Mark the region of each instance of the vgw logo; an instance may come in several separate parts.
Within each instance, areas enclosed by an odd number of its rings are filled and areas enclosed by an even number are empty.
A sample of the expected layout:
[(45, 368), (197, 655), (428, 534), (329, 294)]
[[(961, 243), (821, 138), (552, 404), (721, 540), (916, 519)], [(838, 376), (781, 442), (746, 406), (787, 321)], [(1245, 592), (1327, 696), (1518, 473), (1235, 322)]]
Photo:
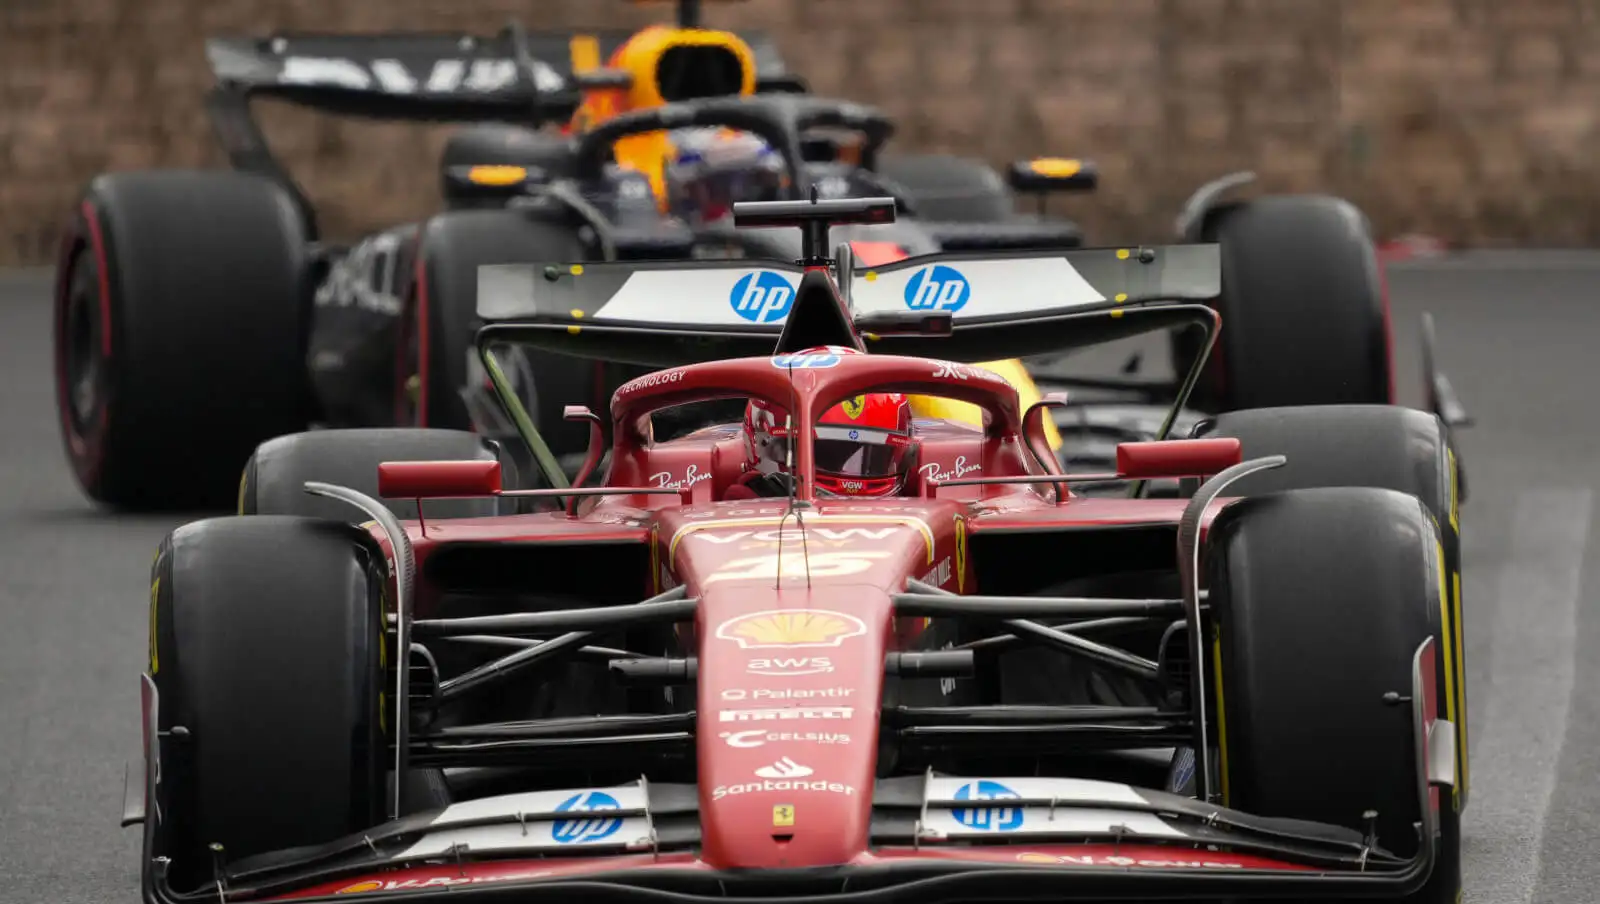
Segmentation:
[(965, 306), (971, 296), (971, 287), (965, 276), (955, 269), (945, 265), (935, 265), (920, 270), (912, 276), (904, 292), (904, 298), (908, 308), (915, 311), (958, 311)]
[[(618, 817), (564, 819), (555, 821), (552, 832), (557, 843), (566, 844), (597, 841), (605, 839), (616, 833), (622, 827), (622, 819)], [(584, 813), (597, 811), (620, 810), (620, 804), (616, 798), (603, 792), (591, 791), (580, 793), (565, 800), (555, 808), (557, 812)]]
[(757, 323), (775, 323), (783, 320), (789, 312), (795, 297), (795, 289), (789, 281), (777, 273), (769, 271), (759, 271), (744, 276), (735, 283), (730, 298), (730, 303), (737, 314), (744, 319)]
[[(970, 829), (992, 832), (1011, 832), (1022, 828), (1025, 814), (1021, 808), (1014, 807), (954, 808), (953, 815), (957, 822)], [(983, 801), (1020, 800), (1020, 795), (1002, 783), (986, 780), (982, 780), (964, 785), (955, 792), (954, 799), (958, 801)]]

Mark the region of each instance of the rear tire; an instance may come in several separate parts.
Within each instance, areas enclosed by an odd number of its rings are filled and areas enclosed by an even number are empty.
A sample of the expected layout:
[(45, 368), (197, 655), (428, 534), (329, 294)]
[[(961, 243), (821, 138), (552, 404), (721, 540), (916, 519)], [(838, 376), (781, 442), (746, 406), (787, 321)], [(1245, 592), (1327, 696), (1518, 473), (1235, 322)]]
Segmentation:
[(64, 243), (55, 299), (55, 368), (59, 414), (67, 458), (84, 493), (98, 502), (124, 509), (163, 509), (228, 506), (238, 468), (262, 439), (303, 428), (309, 418), (303, 350), (309, 268), (305, 228), (295, 201), (278, 185), (261, 177), (236, 172), (156, 171), (101, 175), (90, 184)]
[[(247, 463), (240, 483), (238, 505), (240, 515), (296, 515), (350, 521), (366, 519), (348, 503), (304, 492), (305, 481), (318, 481), (340, 485), (379, 499), (400, 519), (417, 519), (418, 513), (415, 500), (381, 498), (378, 494), (378, 465), (387, 461), (501, 460), (504, 486), (516, 487), (516, 465), (501, 453), (499, 442), (463, 431), (404, 428), (377, 428), (310, 431), (278, 437), (260, 445)], [(428, 519), (481, 517), (510, 513), (500, 498), (430, 499), (423, 512)]]
[[(1188, 404), (1209, 412), (1294, 405), (1388, 404), (1393, 401), (1387, 296), (1374, 246), (1362, 213), (1346, 201), (1326, 196), (1276, 196), (1223, 206), (1209, 214), (1200, 234), (1201, 241), (1221, 243), (1222, 292), (1215, 305), (1221, 315), (1222, 331)], [(1201, 350), (1196, 330), (1174, 333), (1173, 347), (1179, 373), (1183, 373)]]
[(149, 669), (159, 694), (159, 729), (166, 733), (181, 725), (188, 733), (160, 738), (159, 822), (150, 856), (172, 857), (172, 884), (190, 891), (211, 879), (212, 859), (207, 845), (220, 842), (228, 860), (285, 848), (323, 843), (366, 829), (382, 818), (385, 770), (383, 591), (386, 561), (366, 533), (350, 525), (290, 517), (214, 518), (178, 527), (162, 544), (152, 571)]
[[(1219, 774), (1225, 804), (1254, 814), (1314, 821), (1365, 831), (1364, 811), (1375, 809), (1378, 843), (1394, 854), (1412, 857), (1418, 848), (1413, 825), (1421, 820), (1415, 788), (1414, 749), (1408, 741), (1409, 708), (1384, 703), (1388, 691), (1410, 696), (1413, 655), (1423, 640), (1433, 637), (1440, 659), (1447, 649), (1441, 611), (1445, 604), (1443, 555), (1434, 521), (1415, 497), (1384, 489), (1342, 487), (1299, 490), (1243, 499), (1223, 510), (1210, 529), (1207, 558), (1212, 658), (1208, 688), (1220, 688), (1210, 701), (1221, 713), (1213, 740), (1220, 739)], [(1449, 794), (1441, 794), (1439, 859), (1425, 887), (1406, 901), (1453, 904), (1460, 887), (1460, 821)], [(1439, 717), (1447, 718), (1446, 690), (1439, 686)]]
[[(418, 271), (403, 317), (396, 424), (471, 430), (474, 424), (459, 391), (470, 381), (483, 380), (476, 359), (475, 335), (481, 324), (476, 312), (478, 267), (493, 264), (539, 263), (587, 260), (587, 254), (577, 236), (566, 226), (536, 219), (522, 211), (456, 211), (436, 216), (424, 226), (418, 249)], [(582, 404), (603, 409), (605, 399), (599, 399), (596, 361), (518, 349), (511, 351), (527, 362), (533, 386), (518, 387), (538, 430), (556, 456), (581, 456), (587, 449), (588, 425), (566, 422), (563, 417), (565, 405)]]

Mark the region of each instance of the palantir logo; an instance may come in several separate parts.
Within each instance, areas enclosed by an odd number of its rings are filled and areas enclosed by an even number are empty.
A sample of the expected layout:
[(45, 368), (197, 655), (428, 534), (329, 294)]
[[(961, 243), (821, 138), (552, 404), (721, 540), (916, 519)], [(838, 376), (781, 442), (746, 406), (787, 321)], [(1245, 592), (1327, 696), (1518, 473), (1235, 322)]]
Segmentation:
[[(953, 816), (961, 824), (970, 829), (993, 832), (1012, 832), (1021, 828), (1024, 821), (1024, 811), (1017, 807), (954, 808)], [(958, 801), (984, 801), (1019, 800), (1021, 796), (1005, 785), (995, 781), (981, 780), (965, 784), (955, 792), (954, 799)]]
[(921, 268), (910, 279), (904, 292), (904, 298), (908, 308), (915, 311), (958, 311), (965, 306), (971, 296), (971, 287), (965, 276), (954, 268), (944, 265)]
[[(554, 838), (558, 843), (567, 844), (597, 841), (605, 839), (616, 833), (622, 827), (622, 818), (613, 817), (563, 819), (555, 822), (552, 830)], [(564, 801), (555, 808), (557, 812), (585, 813), (621, 809), (618, 800), (609, 794), (598, 791), (589, 791), (574, 795)]]
[(782, 321), (788, 313), (795, 297), (795, 289), (789, 281), (777, 273), (770, 271), (760, 271), (743, 276), (735, 283), (730, 298), (730, 303), (741, 318), (757, 323), (774, 323)]

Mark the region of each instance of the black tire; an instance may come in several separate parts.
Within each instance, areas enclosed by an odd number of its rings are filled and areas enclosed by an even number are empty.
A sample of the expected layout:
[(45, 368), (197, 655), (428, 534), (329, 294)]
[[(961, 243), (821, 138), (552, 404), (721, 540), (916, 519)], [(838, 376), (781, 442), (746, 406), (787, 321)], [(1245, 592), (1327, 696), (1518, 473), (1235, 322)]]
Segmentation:
[[(501, 123), (484, 123), (462, 127), (448, 138), (441, 156), (441, 170), (463, 166), (498, 165), (523, 166), (537, 171), (537, 175), (547, 180), (570, 176), (575, 168), (571, 140), (558, 134)], [(475, 209), (504, 207), (502, 199), (464, 196), (453, 192), (449, 180), (445, 178), (440, 189), (449, 209)]]
[[(501, 460), (503, 486), (516, 487), (516, 466), (494, 440), (464, 431), (409, 428), (373, 428), (311, 431), (278, 437), (261, 444), (247, 462), (239, 487), (238, 512), (242, 515), (295, 515), (361, 522), (368, 519), (348, 503), (303, 492), (303, 485), (310, 479), (348, 487), (383, 501), (396, 516), (405, 520), (419, 517), (415, 500), (378, 498), (377, 467), (384, 461)], [(479, 517), (510, 513), (511, 507), (498, 498), (430, 499), (423, 512), (428, 519)]]
[(55, 304), (55, 371), (60, 419), (68, 461), (84, 492), (94, 500), (126, 510), (228, 506), (239, 468), (256, 444), (271, 436), (303, 428), (309, 418), (303, 345), (309, 281), (307, 239), (298, 208), (287, 192), (265, 178), (233, 172), (161, 171), (103, 175), (91, 181), (62, 248)]
[(875, 168), (878, 173), (907, 192), (918, 217), (928, 221), (987, 223), (1013, 220), (1016, 215), (1013, 196), (1003, 177), (985, 162), (948, 155), (916, 155), (882, 159)]
[(383, 818), (385, 768), (383, 592), (384, 558), (365, 532), (352, 525), (291, 517), (225, 517), (190, 523), (172, 532), (162, 544), (152, 571), (149, 669), (159, 694), (159, 730), (187, 729), (185, 734), (160, 739), (159, 823), (151, 856), (172, 857), (172, 883), (188, 891), (212, 879), (209, 843), (222, 843), (227, 859), (333, 840), (368, 828)]
[[(477, 269), (483, 265), (586, 260), (585, 247), (569, 227), (533, 218), (521, 211), (456, 211), (434, 217), (424, 226), (418, 249), (419, 270), (403, 316), (400, 354), (402, 383), (397, 389), (397, 424), (471, 430), (472, 420), (458, 390), (469, 380), (468, 354), (476, 354), (474, 340), (481, 323), (476, 314)], [(524, 400), (539, 432), (556, 456), (581, 455), (587, 449), (588, 427), (563, 420), (564, 406), (582, 403), (603, 411), (605, 400), (596, 398), (598, 362), (568, 356), (518, 351), (530, 370), (533, 387), (523, 387)]]
[(1469, 797), (1468, 716), (1464, 662), (1464, 610), (1461, 598), (1461, 554), (1459, 470), (1443, 424), (1434, 414), (1398, 406), (1352, 405), (1248, 410), (1223, 414), (1197, 425), (1196, 436), (1239, 438), (1244, 460), (1279, 454), (1286, 456), (1286, 465), (1242, 478), (1227, 489), (1229, 495), (1249, 496), (1289, 490), (1325, 487), (1372, 487), (1399, 491), (1419, 498), (1438, 525), (1447, 569), (1448, 616), (1446, 622), (1449, 656), (1442, 647), (1438, 659), (1440, 687), (1446, 689), (1456, 701), (1447, 715), (1456, 725), (1460, 806), (1464, 808)]
[[(1321, 196), (1277, 196), (1224, 206), (1210, 213), (1202, 229), (1200, 240), (1222, 244), (1222, 294), (1215, 303), (1223, 321), (1220, 336), (1188, 404), (1208, 412), (1294, 405), (1392, 403), (1393, 395), (1387, 295), (1374, 245), (1361, 211), (1341, 199)], [(1174, 355), (1181, 374), (1200, 351), (1197, 333), (1192, 330), (1174, 334)]]
[[(1434, 520), (1415, 497), (1384, 489), (1342, 487), (1298, 490), (1243, 499), (1223, 510), (1210, 529), (1206, 570), (1215, 657), (1208, 686), (1221, 689), (1210, 702), (1222, 712), (1212, 740), (1220, 739), (1219, 774), (1226, 805), (1261, 815), (1314, 821), (1365, 831), (1364, 811), (1375, 809), (1378, 844), (1401, 857), (1415, 855), (1418, 843), (1413, 825), (1422, 819), (1416, 795), (1413, 745), (1408, 742), (1409, 708), (1384, 703), (1386, 692), (1411, 696), (1413, 655), (1425, 638), (1434, 638), (1438, 657), (1444, 653), (1442, 553)], [(1454, 904), (1460, 885), (1460, 821), (1448, 794), (1442, 795), (1440, 856), (1424, 890), (1405, 900), (1428, 904)]]

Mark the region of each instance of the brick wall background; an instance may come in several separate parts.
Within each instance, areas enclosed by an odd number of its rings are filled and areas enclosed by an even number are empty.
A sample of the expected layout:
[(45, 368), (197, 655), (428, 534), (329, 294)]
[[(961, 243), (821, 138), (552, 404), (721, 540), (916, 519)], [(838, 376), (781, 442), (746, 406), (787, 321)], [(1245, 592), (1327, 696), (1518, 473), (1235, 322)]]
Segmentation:
[[(1600, 101), (1600, 0), (750, 0), (707, 6), (711, 24), (768, 29), (816, 92), (878, 104), (898, 119), (898, 148), (968, 153), (1000, 161), (1035, 154), (1077, 154), (1100, 162), (1103, 188), (1096, 198), (1056, 199), (1055, 208), (1081, 218), (1099, 241), (1165, 238), (1182, 199), (1201, 181), (1237, 168), (1254, 168), (1270, 189), (1332, 191), (1365, 207), (1383, 236), (1418, 230), (1463, 243), (1574, 244), (1600, 242), (1600, 155), (1595, 154)], [(670, 18), (671, 6), (635, 6), (616, 0), (0, 0), (0, 263), (48, 261), (63, 217), (86, 179), (105, 169), (220, 164), (200, 103), (210, 80), (201, 42), (205, 34), (301, 30), (436, 29), (492, 33), (515, 15), (532, 27), (633, 26)], [(425, 127), (354, 123), (285, 108), (262, 113), (267, 135), (318, 204), (329, 232), (347, 232), (428, 212), (437, 202), (436, 158), (443, 132)]]

